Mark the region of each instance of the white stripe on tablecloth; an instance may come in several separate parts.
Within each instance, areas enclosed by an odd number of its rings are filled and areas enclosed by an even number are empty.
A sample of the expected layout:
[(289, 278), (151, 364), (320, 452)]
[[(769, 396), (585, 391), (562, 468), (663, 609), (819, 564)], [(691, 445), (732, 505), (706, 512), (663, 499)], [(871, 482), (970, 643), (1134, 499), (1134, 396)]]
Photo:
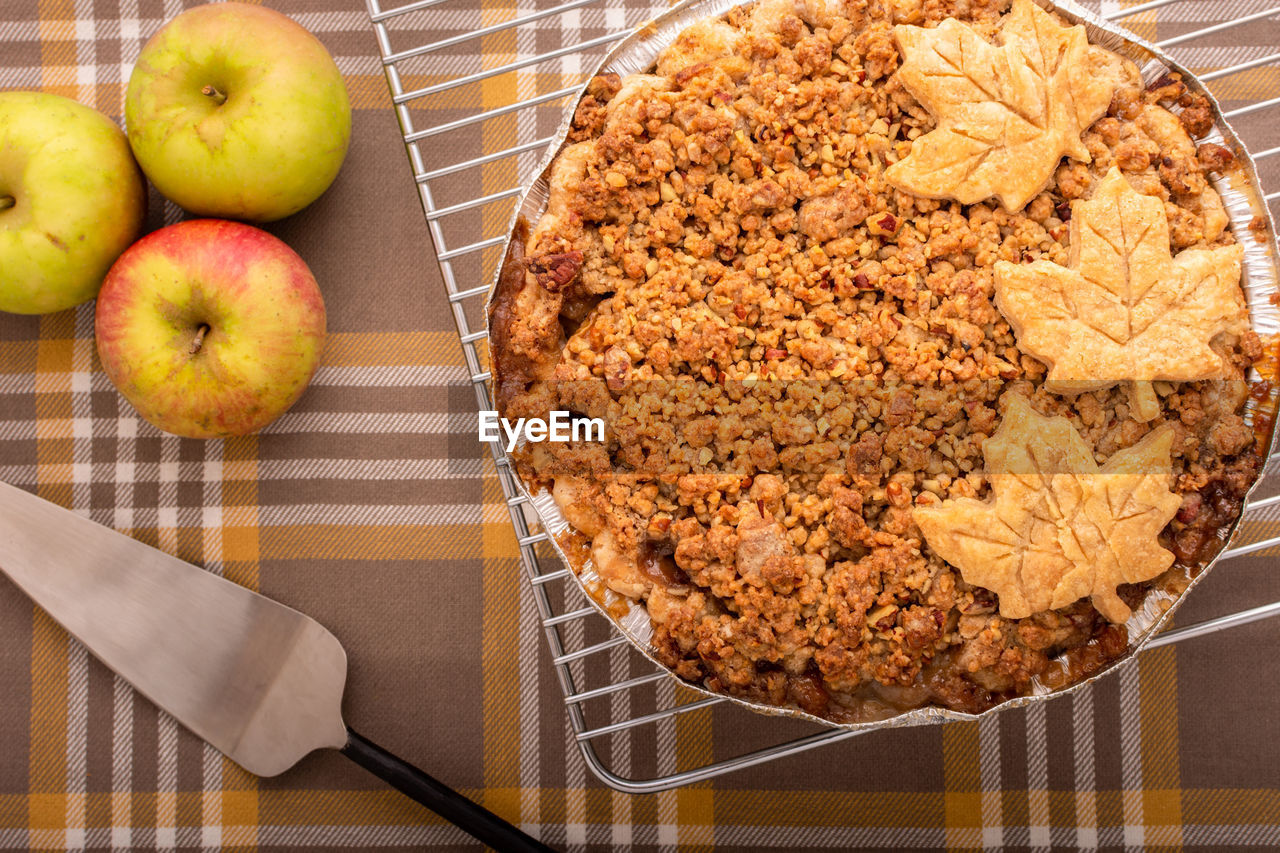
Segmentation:
[(98, 35), (92, 0), (76, 0), (74, 6), (76, 38), (77, 66), (76, 70), (77, 99), (81, 102), (96, 108), (97, 102), (96, 86), (99, 81), (97, 54)]
[[(474, 845), (470, 838), (454, 827), (446, 825), (409, 826), (265, 825), (259, 828), (233, 825), (224, 827), (226, 837), (244, 837), (256, 831), (261, 845), (298, 847), (331, 847), (366, 850), (383, 847), (454, 848)], [(843, 850), (878, 847), (942, 848), (945, 844), (945, 829), (933, 827), (805, 827), (746, 825), (721, 825), (716, 828), (718, 842), (743, 847), (816, 848)], [(1182, 827), (1187, 846), (1214, 848), (1233, 846), (1272, 849), (1280, 845), (1280, 827), (1260, 824), (1187, 824)], [(27, 850), (34, 846), (47, 849), (48, 831), (0, 828), (0, 850)], [(197, 836), (186, 833), (182, 849), (198, 849), (201, 845)], [(609, 827), (590, 823), (584, 829), (605, 832)]]
[[(606, 840), (614, 850), (631, 848), (633, 844), (633, 816), (630, 796), (619, 791), (611, 791), (611, 814), (613, 821), (610, 835)], [(611, 765), (613, 770), (625, 778), (631, 775), (631, 750), (633, 731), (624, 730), (611, 736)], [(608, 649), (611, 683), (618, 683), (628, 679), (631, 648), (628, 644)], [(620, 690), (610, 695), (610, 722), (620, 722), (632, 718), (632, 690)], [(648, 734), (650, 730), (646, 727), (643, 734)]]
[(541, 709), (540, 650), (540, 619), (534, 597), (522, 589), (518, 597), (518, 657), (520, 700), (519, 722), (520, 728), (520, 757), (519, 762), (521, 793), (519, 822), (525, 831), (540, 836), (541, 815), (540, 778), (541, 759), (540, 714)]
[(202, 558), (205, 569), (221, 577), (225, 574), (222, 534), (223, 526), (223, 477), (222, 442), (204, 442), (205, 455), (204, 464), (199, 466), (199, 475), (202, 481), (202, 506), (192, 510), (199, 513), (198, 523), (202, 530)]
[[(578, 853), (583, 850), (586, 842), (586, 816), (585, 793), (587, 769), (566, 714), (565, 722), (566, 748), (565, 791), (566, 821), (565, 830), (568, 853)], [(558, 627), (565, 652), (575, 651), (585, 647), (585, 628), (583, 619), (575, 619)], [(581, 607), (584, 601), (575, 583), (562, 583), (562, 613)], [(577, 659), (568, 664), (575, 691), (583, 691), (585, 684), (585, 660)]]
[(1162, 24), (1200, 22), (1215, 23), (1265, 8), (1256, 0), (1222, 0), (1209, 4), (1201, 2), (1176, 2), (1163, 8), (1125, 17), (1124, 8), (1140, 5), (1141, 0), (1104, 0), (1100, 4), (1086, 0), (1085, 5), (1091, 8), (1101, 6), (1100, 14), (1121, 27), (1138, 23), (1150, 23), (1157, 20)]
[(1137, 664), (1122, 667), (1118, 675), (1120, 692), (1119, 715), (1122, 797), (1123, 836), (1122, 841), (1127, 851), (1142, 851), (1145, 847), (1145, 819), (1142, 798), (1143, 776), (1142, 772), (1140, 670)]
[(874, 826), (868, 827), (811, 826), (717, 825), (715, 829), (717, 845), (765, 848), (852, 850), (892, 848), (946, 849), (946, 829), (929, 827)]
[(978, 724), (979, 760), (981, 795), (982, 842), (986, 849), (998, 849), (1004, 846), (1004, 823), (1002, 789), (1000, 729), (1000, 715), (989, 714), (980, 718)]
[[(945, 845), (945, 830), (940, 828), (887, 826), (875, 827), (723, 825), (716, 828), (719, 843), (736, 846), (852, 850), (875, 847), (939, 848)], [(424, 849), (471, 849), (475, 842), (458, 828), (448, 825), (397, 826), (375, 825), (317, 825), (295, 826), (269, 824), (257, 828), (258, 843), (265, 846), (298, 848), (328, 847), (367, 850), (388, 847)], [(1198, 826), (1208, 845), (1219, 839), (1258, 838), (1260, 843), (1280, 835), (1272, 827)], [(26, 830), (0, 830), (0, 850), (24, 850), (29, 846)], [(227, 825), (220, 834), (228, 838), (250, 837), (255, 827)], [(203, 845), (197, 832), (184, 832), (180, 849), (198, 849)], [(611, 829), (610, 825), (591, 823), (581, 827), (596, 837), (605, 837)]]
[[(202, 484), (202, 506), (190, 508), (192, 517), (188, 524), (201, 527), (202, 535), (201, 559), (206, 570), (218, 576), (225, 575), (222, 541), (223, 473), (221, 442), (204, 442), (204, 463), (187, 462), (181, 463), (182, 479), (189, 481), (198, 477)], [(202, 813), (202, 846), (217, 849), (230, 842), (224, 837), (223, 788), (224, 758), (218, 750), (206, 743), (202, 745), (203, 782)]]
[(133, 774), (133, 733), (134, 691), (121, 677), (113, 676), (112, 766), (111, 789), (112, 793), (111, 810), (111, 845), (113, 849), (128, 850), (133, 849), (134, 840), (132, 834)]
[[(160, 436), (160, 462), (154, 473), (148, 470), (151, 466), (143, 466), (139, 473), (149, 482), (158, 482), (157, 516), (154, 525), (157, 529), (157, 539), (160, 549), (174, 555), (177, 551), (176, 529), (177, 525), (176, 512), (180, 439), (155, 430), (148, 424), (140, 424), (139, 435), (155, 434)], [(164, 225), (170, 225), (182, 220), (183, 213), (174, 203), (166, 200), (164, 204)], [(165, 10), (168, 15), (173, 7), (177, 7), (174, 11), (180, 11), (180, 0), (165, 0)]]
[[(128, 81), (142, 46), (142, 27), (140, 17), (138, 0), (119, 0), (118, 34), (120, 47), (120, 62), (117, 70), (112, 75), (116, 80)], [(122, 89), (119, 102), (115, 106), (115, 111), (123, 116), (125, 94)]]
[(353, 367), (319, 367), (312, 380), (312, 385), (323, 386), (373, 388), (422, 386), (427, 387), (436, 387), (468, 381), (469, 376), (464, 365), (430, 365), (357, 366)]
[(217, 850), (224, 846), (223, 829), (222, 787), (223, 779), (223, 755), (207, 743), (202, 743), (202, 781), (203, 791), (201, 807), (201, 846)]
[(40, 39), (39, 22), (30, 20), (2, 20), (0, 24), (0, 41), (17, 43), (22, 42), (36, 42)]
[[(392, 365), (386, 366), (366, 365), (350, 367), (319, 367), (309, 385), (317, 387), (356, 387), (366, 389), (418, 387), (426, 389), (436, 389), (468, 381), (468, 373), (462, 365)], [(29, 396), (34, 390), (35, 379), (33, 373), (0, 374), (0, 395)], [(105, 373), (99, 372), (98, 377), (105, 379)]]
[(477, 504), (399, 505), (328, 505), (306, 504), (290, 506), (265, 505), (260, 508), (258, 524), (263, 527), (287, 526), (313, 524), (318, 525), (428, 525), (480, 523), (482, 519), (481, 507)]
[(263, 430), (264, 434), (306, 433), (403, 434), (457, 434), (478, 435), (478, 415), (472, 412), (462, 413), (436, 412), (429, 413), (413, 412), (392, 412), (388, 413), (366, 412), (287, 412)]
[[(340, 479), (344, 481), (396, 481), (477, 479), (481, 474), (481, 460), (472, 458), (392, 459), (365, 460), (361, 459), (268, 459), (257, 463), (257, 478), (271, 481)], [(87, 478), (93, 482), (115, 482), (116, 488), (113, 526), (120, 531), (136, 527), (132, 520), (132, 492), (137, 473), (134, 451), (137, 419), (128, 415), (123, 415), (114, 422), (117, 426), (116, 437), (119, 459), (113, 462), (95, 462), (88, 469)], [(33, 463), (26, 465), (0, 465), (0, 481), (20, 486), (33, 486), (42, 481), (40, 465)], [(49, 476), (49, 469), (56, 467), (47, 465), (43, 474), (45, 481)]]
[(35, 90), (41, 86), (42, 76), (41, 69), (29, 66), (19, 67), (11, 67), (0, 65), (0, 88), (7, 89), (22, 89)]
[(181, 440), (171, 436), (165, 436), (160, 439), (160, 462), (156, 469), (155, 480), (158, 486), (158, 495), (155, 526), (157, 530), (158, 547), (167, 553), (176, 554), (178, 521), (177, 514), (177, 498), (179, 478), (179, 452)]
[[(1275, 52), (1275, 45), (1253, 45), (1247, 44), (1200, 46), (1195, 41), (1173, 46), (1170, 50), (1171, 55), (1194, 73), (1207, 71), (1239, 64), (1267, 56)], [(1206, 84), (1211, 90), (1215, 90), (1222, 85), (1223, 81), (1232, 80), (1230, 76)], [(1242, 30), (1247, 30), (1247, 24)]]
[(80, 642), (72, 638), (67, 645), (67, 690), (66, 794), (66, 818), (65, 843), (68, 850), (84, 849), (86, 843), (85, 832), (86, 820), (87, 760), (88, 670), (88, 652)]
[[(657, 846), (662, 853), (675, 853), (678, 849), (678, 799), (675, 791), (664, 791), (657, 794)], [(674, 716), (668, 716), (655, 723), (656, 748), (656, 766), (658, 775), (666, 776), (677, 771), (677, 741), (676, 720)], [(676, 686), (673, 679), (664, 678), (656, 684), (656, 708), (667, 709), (676, 704)]]
[[(191, 508), (193, 516), (199, 513), (199, 519), (192, 518), (193, 527), (197, 522), (202, 532), (202, 561), (206, 570), (218, 576), (225, 574), (222, 534), (223, 481), (222, 446), (221, 442), (204, 442), (204, 464), (182, 463), (182, 467), (198, 475), (202, 482), (202, 506)], [(202, 846), (216, 849), (232, 842), (225, 837), (222, 790), (224, 762), (223, 755), (206, 742), (202, 752), (203, 771), (202, 826)], [(191, 475), (184, 475), (184, 481)]]
[(258, 463), (259, 476), (264, 480), (281, 480), (296, 479), (309, 480), (339, 478), (345, 481), (358, 480), (437, 480), (475, 479), (481, 477), (482, 465), (480, 458), (433, 458), (429, 459), (384, 459), (374, 460), (352, 459), (310, 459), (264, 460)]
[[(543, 147), (517, 154), (515, 160), (518, 183), (527, 186), (536, 177), (537, 168), (546, 153)], [(520, 134), (519, 143), (531, 143), (540, 136), (537, 131), (537, 110), (522, 110), (517, 113), (517, 126)], [(562, 26), (562, 39), (565, 44), (577, 43), (583, 40), (581, 35), (573, 26), (579, 10), (573, 10), (559, 18)], [(522, 26), (517, 34), (517, 46), (522, 54), (531, 55), (537, 52), (535, 31)], [(538, 93), (536, 85), (523, 85), (520, 98), (535, 97)], [(567, 62), (576, 62), (578, 58), (572, 53), (558, 60), (562, 65)], [(566, 79), (566, 84), (573, 82)], [(522, 79), (528, 75), (521, 74)]]
[(179, 726), (175, 719), (165, 712), (159, 712), (157, 720), (156, 845), (158, 850), (172, 850), (178, 848), (177, 823), (178, 759)]
[(1096, 850), (1098, 845), (1096, 776), (1093, 695), (1092, 688), (1086, 688), (1070, 696), (1072, 711), (1074, 781), (1077, 826), (1076, 847), (1080, 850)]
[[(38, 89), (41, 83), (42, 69), (31, 66), (0, 66), (0, 83), (6, 87)], [(333, 58), (340, 71), (346, 76), (381, 76), (382, 66), (377, 58), (362, 56), (349, 56), (337, 54)], [(129, 81), (134, 63), (130, 62), (98, 67), (96, 76), (98, 85), (116, 84), (122, 93)], [(122, 109), (103, 109), (102, 112), (117, 116), (122, 115)], [(61, 66), (61, 68), (76, 73), (81, 71), (80, 66)], [(96, 96), (90, 95), (89, 104), (97, 101)], [(438, 60), (434, 64), (441, 68), (444, 64)], [(47, 66), (46, 70), (59, 66)], [(116, 24), (113, 20), (105, 24)], [(83, 88), (83, 83), (78, 85)]]
[(1254, 823), (1242, 825), (1220, 825), (1184, 824), (1181, 828), (1183, 836), (1183, 844), (1187, 846), (1221, 848), (1233, 846), (1247, 846), (1273, 850), (1280, 848), (1280, 825)]
[[(66, 840), (68, 849), (82, 849), (88, 842), (86, 835), (87, 818), (89, 657), (86, 648), (75, 639), (70, 639), (67, 648), (67, 791)], [(71, 504), (80, 514), (91, 516), (90, 484), (85, 474), (92, 462), (93, 444), (91, 430), (80, 427), (91, 423), (92, 409), (89, 394), (88, 370), (92, 362), (92, 313), (86, 305), (75, 311), (74, 332), (76, 336), (71, 353), (70, 398), (74, 427), (71, 446), (73, 470), (80, 474), (71, 483)], [(86, 48), (82, 39), (78, 44), (78, 60), (92, 62), (93, 42)], [(76, 12), (83, 15), (84, 0), (78, 0)]]
[[(371, 412), (317, 412), (287, 412), (262, 430), (263, 434), (409, 434), (432, 435), (464, 434), (478, 436), (478, 417), (475, 413)], [(28, 420), (0, 420), (0, 441), (34, 440), (37, 436), (37, 422)], [(72, 438), (73, 419), (48, 419), (41, 422), (42, 438)], [(155, 438), (164, 434), (156, 428), (144, 422), (139, 425), (139, 437)]]
[(1051, 821), (1048, 799), (1048, 766), (1045, 707), (1043, 703), (1036, 703), (1025, 708), (1028, 803), (1028, 842), (1034, 850), (1048, 850), (1051, 846), (1050, 829)]
[[(157, 848), (162, 849), (175, 849), (186, 839), (179, 836), (177, 816), (178, 766), (178, 724), (169, 714), (162, 712), (158, 715), (157, 786)], [(158, 547), (173, 555), (177, 550), (176, 526), (177, 464), (180, 439), (160, 433), (160, 462), (152, 473), (151, 466), (141, 466), (139, 473), (149, 482), (156, 482), (158, 487), (157, 506), (149, 525), (156, 527)], [(167, 227), (183, 219), (183, 213), (174, 203), (166, 200), (163, 204), (163, 222)], [(181, 0), (164, 0), (165, 18), (176, 16), (181, 10)], [(158, 433), (148, 423), (139, 422), (138, 435)], [(149, 516), (153, 513), (148, 510), (138, 515)], [(148, 520), (144, 518), (141, 523), (148, 524)]]
[[(477, 849), (473, 838), (452, 825), (388, 826), (351, 826), (317, 825), (300, 826), (264, 825), (258, 829), (258, 843), (263, 846), (288, 847), (303, 849), (318, 847), (344, 847), (356, 850), (366, 850), (381, 847), (406, 847), (420, 849), (428, 847), (446, 849)], [(228, 834), (238, 828), (228, 827)]]

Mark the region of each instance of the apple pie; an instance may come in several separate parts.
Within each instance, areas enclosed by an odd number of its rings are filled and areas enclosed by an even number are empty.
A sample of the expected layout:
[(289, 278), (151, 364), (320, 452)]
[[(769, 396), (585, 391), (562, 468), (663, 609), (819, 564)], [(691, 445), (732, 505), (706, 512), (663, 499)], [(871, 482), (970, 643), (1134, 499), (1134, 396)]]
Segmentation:
[(528, 444), (516, 458), (526, 483), (551, 493), (573, 530), (564, 550), (584, 556), (610, 592), (645, 609), (652, 624), (652, 654), (681, 677), (711, 690), (840, 722), (869, 721), (928, 704), (973, 713), (1037, 689), (1053, 689), (1087, 678), (1129, 651), (1129, 614), (1172, 598), (1218, 551), (1261, 467), (1261, 435), (1243, 416), (1249, 368), (1264, 355), (1241, 292), (1241, 252), (1211, 177), (1234, 168), (1232, 150), (1204, 139), (1214, 125), (1211, 105), (1172, 74), (1145, 86), (1136, 67), (1030, 0), (762, 0), (684, 29), (646, 73), (593, 78), (551, 168), (547, 210), (514, 238), (490, 307), (496, 398), (505, 418), (541, 416), (558, 409), (606, 421), (606, 441)]

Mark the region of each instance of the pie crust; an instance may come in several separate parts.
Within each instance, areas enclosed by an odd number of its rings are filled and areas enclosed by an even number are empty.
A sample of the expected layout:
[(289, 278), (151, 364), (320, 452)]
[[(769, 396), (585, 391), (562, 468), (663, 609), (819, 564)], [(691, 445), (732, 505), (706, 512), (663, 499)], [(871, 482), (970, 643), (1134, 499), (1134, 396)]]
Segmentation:
[[(549, 490), (574, 531), (565, 549), (585, 556), (609, 591), (644, 606), (653, 626), (653, 655), (686, 680), (757, 703), (791, 707), (838, 722), (870, 721), (928, 704), (973, 713), (1036, 689), (1084, 680), (1128, 651), (1125, 615), (1159, 590), (1176, 594), (1217, 551), (1261, 465), (1254, 432), (1242, 417), (1246, 369), (1263, 354), (1239, 293), (1239, 249), (1209, 175), (1231, 168), (1231, 151), (1198, 139), (1212, 127), (1211, 106), (1172, 77), (1145, 88), (1133, 64), (1088, 43), (1083, 32), (1025, 0), (764, 0), (688, 27), (659, 56), (651, 73), (594, 78), (552, 168), (546, 214), (516, 235), (490, 308), (497, 405), (509, 419), (565, 410), (606, 421), (605, 443), (528, 444), (516, 457), (526, 483)], [(1197, 347), (1184, 373), (1121, 358), (1083, 369), (1069, 329), (1053, 328), (1052, 299), (1094, 275), (1082, 230), (1101, 222), (1108, 204), (1143, 224), (1130, 284), (1199, 275), (1217, 289), (1178, 321)], [(1070, 491), (1089, 527), (1070, 559), (996, 578), (954, 542), (988, 522), (995, 505), (1030, 531), (1031, 550), (1061, 541), (1076, 514), (1042, 509)], [(1035, 476), (1066, 491), (1008, 486), (1007, 455), (1019, 441), (1075, 466)], [(965, 54), (949, 81), (937, 63)], [(1049, 162), (1010, 177), (1011, 162)], [(1126, 290), (1128, 317), (1145, 310)]]

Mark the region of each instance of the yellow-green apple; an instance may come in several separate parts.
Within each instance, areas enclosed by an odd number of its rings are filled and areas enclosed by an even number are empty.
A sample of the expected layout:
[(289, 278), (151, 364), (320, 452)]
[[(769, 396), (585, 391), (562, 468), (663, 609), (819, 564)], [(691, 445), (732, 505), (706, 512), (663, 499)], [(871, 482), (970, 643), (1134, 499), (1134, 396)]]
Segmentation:
[(137, 237), (145, 217), (146, 199), (144, 182), (121, 129), (104, 115), (67, 98), (43, 92), (0, 92), (0, 310), (25, 314), (43, 314), (67, 309), (94, 298), (110, 265)]
[(349, 146), (352, 116), (343, 77), (326, 48), (302, 26), (274, 10), (235, 2), (194, 7), (169, 22), (144, 47), (127, 84), (126, 121), (130, 143), (143, 170), (161, 193), (185, 209), (199, 215), (265, 222), (291, 215), (317, 199), (336, 178)]
[(253, 226), (221, 220), (192, 220), (155, 231), (128, 249), (108, 272), (96, 306), (96, 343), (101, 363), (114, 385), (145, 419), (164, 431), (191, 438), (218, 438), (255, 432), (279, 416), (300, 397), (317, 367), (324, 342), (326, 315), (321, 293), (306, 263), (281, 240)]

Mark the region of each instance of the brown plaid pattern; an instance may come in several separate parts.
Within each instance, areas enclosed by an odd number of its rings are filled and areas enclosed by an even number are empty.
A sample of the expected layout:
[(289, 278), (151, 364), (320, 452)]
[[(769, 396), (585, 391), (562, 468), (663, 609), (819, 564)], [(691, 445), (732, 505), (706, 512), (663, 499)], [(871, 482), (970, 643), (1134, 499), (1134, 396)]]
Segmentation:
[[(492, 463), (475, 438), (475, 405), (365, 9), (359, 0), (281, 0), (277, 4), (326, 41), (347, 77), (356, 111), (353, 151), (335, 187), (315, 207), (271, 228), (310, 262), (329, 302), (331, 338), (321, 370), (301, 404), (259, 436), (227, 442), (192, 442), (164, 436), (140, 421), (112, 389), (95, 361), (90, 308), (42, 318), (0, 316), (0, 477), (301, 609), (334, 630), (352, 659), (345, 714), (355, 727), (557, 846), (574, 850), (1019, 849), (1242, 849), (1280, 846), (1279, 624), (1264, 623), (1153, 652), (1075, 696), (965, 724), (880, 732), (675, 791), (630, 798), (598, 783), (573, 742)], [(132, 693), (5, 582), (0, 582), (0, 850), (467, 850), (478, 845), (334, 755), (315, 755), (277, 780), (251, 778)], [(145, 38), (192, 0), (0, 0), (0, 87), (51, 90), (119, 116), (128, 72)], [(812, 731), (806, 726), (720, 706), (600, 740), (600, 755), (616, 773), (646, 777), (688, 768)], [(607, 0), (544, 19), (535, 30), (497, 33), (403, 63), (405, 89), (423, 88), (597, 38), (654, 13), (642, 0)], [(440, 125), (576, 83), (592, 61), (576, 53), (410, 102), (416, 127)], [(555, 101), (441, 136), (426, 147), (428, 171), (551, 135), (562, 109)], [(394, 21), (393, 51), (448, 38), (548, 7), (523, 0), (451, 0)], [(1264, 555), (1222, 565), (1181, 613), (1183, 623), (1280, 597), (1280, 578)], [(1143, 37), (1161, 40), (1266, 8), (1265, 0), (1182, 0), (1126, 22)], [(1268, 19), (1181, 45), (1177, 55), (1205, 71), (1275, 53), (1280, 25)], [(541, 154), (532, 151), (428, 182), (437, 210), (527, 181)], [(502, 234), (510, 208), (499, 202), (440, 220), (445, 250)], [(1219, 79), (1212, 85), (1229, 109), (1280, 94), (1275, 64)], [(619, 680), (652, 671), (644, 661), (620, 646), (574, 663), (575, 675)], [(596, 724), (652, 712), (647, 700), (624, 693), (589, 706)], [(1247, 115), (1236, 123), (1255, 151), (1275, 147), (1274, 110)], [(496, 258), (494, 249), (456, 262), (460, 289), (483, 284)], [(570, 646), (608, 639), (609, 626), (596, 619), (568, 626)], [(1276, 533), (1280, 517), (1263, 512), (1244, 530), (1246, 540)], [(578, 592), (560, 583), (551, 592), (566, 611), (582, 606)], [(153, 195), (152, 227), (181, 215)], [(671, 704), (680, 690), (664, 680), (653, 702)], [(1267, 160), (1267, 187), (1280, 186)]]

